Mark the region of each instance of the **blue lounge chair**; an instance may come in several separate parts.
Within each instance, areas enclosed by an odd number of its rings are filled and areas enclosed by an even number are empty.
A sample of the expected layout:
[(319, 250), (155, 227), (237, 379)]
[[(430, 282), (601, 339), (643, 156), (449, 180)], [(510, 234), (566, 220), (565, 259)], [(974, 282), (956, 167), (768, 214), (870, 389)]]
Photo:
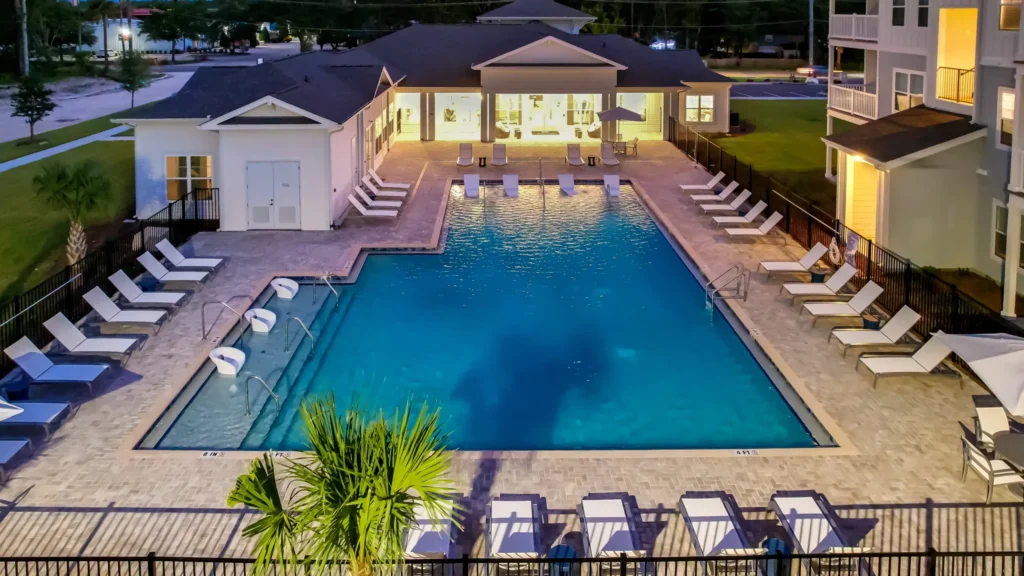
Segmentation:
[(69, 415), (71, 410), (70, 404), (63, 402), (27, 402), (12, 404), (0, 399), (0, 436), (8, 437), (15, 436), (21, 437), (31, 430), (41, 430), (43, 434), (43, 441), (49, 440), (53, 433)]
[(5, 353), (22, 369), (32, 384), (81, 384), (86, 385), (91, 393), (93, 383), (105, 372), (110, 368), (108, 364), (55, 364), (48, 358), (26, 337), (23, 337), (14, 344), (5, 349)]
[(26, 439), (13, 439), (11, 440), (0, 440), (0, 485), (5, 484), (7, 480), (10, 470), (15, 464), (20, 457), (30, 451), (30, 442)]

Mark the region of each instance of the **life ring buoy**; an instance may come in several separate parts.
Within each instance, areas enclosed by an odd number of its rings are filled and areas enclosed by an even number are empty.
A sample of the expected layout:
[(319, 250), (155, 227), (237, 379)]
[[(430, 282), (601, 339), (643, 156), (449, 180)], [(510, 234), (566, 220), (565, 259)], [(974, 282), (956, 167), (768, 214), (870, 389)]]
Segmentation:
[(828, 253), (830, 261), (833, 265), (838, 266), (842, 263), (842, 253), (834, 236), (830, 244)]

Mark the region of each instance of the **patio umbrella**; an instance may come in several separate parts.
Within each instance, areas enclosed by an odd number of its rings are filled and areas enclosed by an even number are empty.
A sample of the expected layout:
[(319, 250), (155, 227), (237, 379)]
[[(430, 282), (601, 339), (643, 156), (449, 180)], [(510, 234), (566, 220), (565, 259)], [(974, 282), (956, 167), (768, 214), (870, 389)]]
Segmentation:
[(598, 117), (602, 122), (615, 121), (641, 121), (642, 119), (641, 115), (635, 112), (622, 107), (615, 107), (604, 111), (598, 112)]
[(6, 402), (2, 399), (0, 399), (0, 421), (2, 421), (12, 417), (22, 412), (23, 412), (23, 408), (10, 404)]
[(946, 334), (940, 332), (932, 336), (941, 340), (970, 366), (1012, 415), (1017, 416), (1024, 416), (1024, 339), (1004, 333), (968, 335)]

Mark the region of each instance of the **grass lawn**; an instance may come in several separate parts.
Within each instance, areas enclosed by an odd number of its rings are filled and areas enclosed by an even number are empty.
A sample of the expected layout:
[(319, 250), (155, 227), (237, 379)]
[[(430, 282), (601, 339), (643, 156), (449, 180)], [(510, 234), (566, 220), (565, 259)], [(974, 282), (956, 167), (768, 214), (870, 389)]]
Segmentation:
[[(53, 130), (36, 135), (36, 142), (30, 145), (18, 145), (28, 141), (23, 139), (0, 143), (0, 162), (5, 162), (36, 152), (40, 151), (119, 126), (109, 121), (114, 117), (123, 115), (124, 111)], [(136, 110), (143, 109), (151, 104), (136, 106)], [(132, 135), (131, 131), (120, 135)]]
[[(739, 113), (741, 119), (752, 126), (751, 131), (730, 136), (723, 135), (715, 138), (715, 142), (728, 152), (762, 172), (771, 175), (784, 185), (817, 204), (829, 213), (835, 209), (835, 186), (824, 177), (825, 159), (825, 146), (821, 140), (826, 130), (826, 100), (731, 100), (731, 110)], [(836, 120), (834, 126), (836, 133), (843, 129), (842, 122)]]
[(64, 265), (64, 246), (67, 237), (68, 221), (62, 212), (51, 207), (33, 193), (31, 180), (45, 164), (58, 160), (70, 165), (87, 158), (93, 158), (111, 181), (111, 193), (100, 207), (86, 217), (84, 223), (87, 228), (117, 222), (134, 214), (134, 143), (130, 141), (92, 143), (38, 162), (3, 172), (3, 210), (0, 210), (0, 300), (16, 295), (33, 286)]

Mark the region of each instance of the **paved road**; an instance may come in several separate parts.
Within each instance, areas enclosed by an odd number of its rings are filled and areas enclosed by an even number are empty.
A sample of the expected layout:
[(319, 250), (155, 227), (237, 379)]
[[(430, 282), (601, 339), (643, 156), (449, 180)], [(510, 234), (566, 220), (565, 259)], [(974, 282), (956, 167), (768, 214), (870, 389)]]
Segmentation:
[[(823, 84), (775, 83), (736, 82), (731, 87), (731, 98), (736, 99), (825, 99), (827, 95), (827, 86)], [(847, 84), (859, 84), (861, 81), (853, 80)]]

